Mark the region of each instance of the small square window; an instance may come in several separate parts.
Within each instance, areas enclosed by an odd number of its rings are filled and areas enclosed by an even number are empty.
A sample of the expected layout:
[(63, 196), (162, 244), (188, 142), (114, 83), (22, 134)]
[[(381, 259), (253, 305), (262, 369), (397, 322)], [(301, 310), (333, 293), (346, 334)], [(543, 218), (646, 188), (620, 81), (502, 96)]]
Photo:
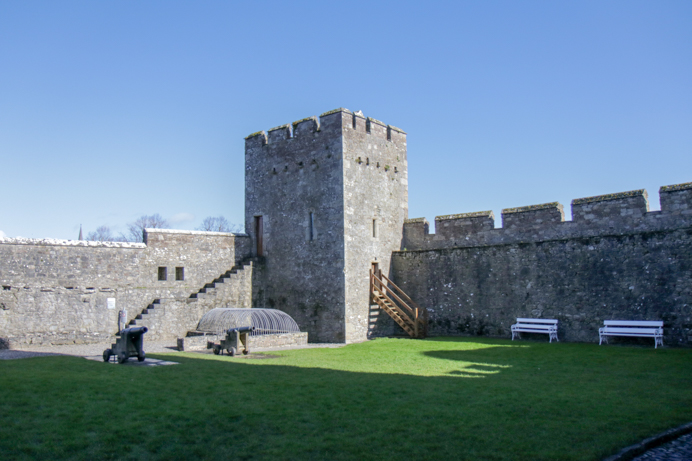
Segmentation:
[(177, 281), (183, 281), (184, 279), (184, 267), (176, 267), (176, 272), (175, 276)]
[(161, 281), (166, 281), (167, 279), (167, 267), (159, 267), (158, 270), (158, 280)]

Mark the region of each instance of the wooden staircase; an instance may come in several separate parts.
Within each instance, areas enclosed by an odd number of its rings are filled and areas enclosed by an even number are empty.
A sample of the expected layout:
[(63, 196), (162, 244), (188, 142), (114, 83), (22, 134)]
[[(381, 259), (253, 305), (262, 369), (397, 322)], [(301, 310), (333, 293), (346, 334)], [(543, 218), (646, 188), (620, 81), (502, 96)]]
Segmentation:
[(427, 309), (421, 307), (416, 303), (402, 290), (387, 277), (383, 275), (381, 270), (376, 271), (370, 270), (370, 292), (372, 300), (385, 312), (408, 334), (413, 338), (425, 338), (427, 335), (428, 314)]

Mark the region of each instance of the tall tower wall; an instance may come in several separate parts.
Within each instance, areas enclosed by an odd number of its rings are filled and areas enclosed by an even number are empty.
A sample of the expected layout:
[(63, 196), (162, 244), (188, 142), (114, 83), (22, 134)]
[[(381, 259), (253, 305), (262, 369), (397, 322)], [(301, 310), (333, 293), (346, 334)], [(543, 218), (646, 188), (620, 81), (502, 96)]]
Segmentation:
[(248, 136), (246, 142), (246, 230), (254, 242), (253, 253), (260, 260), (255, 275), (254, 303), (256, 307), (276, 308), (286, 312), (296, 320), (303, 331), (307, 331), (312, 342), (344, 342), (344, 270), (343, 145), (341, 111), (306, 119)]
[(346, 342), (361, 341), (378, 332), (370, 329), (375, 325), (369, 325), (369, 270), (375, 262), (385, 275), (390, 275), (390, 261), (392, 252), (401, 249), (403, 224), (408, 215), (406, 134), (401, 130), (373, 119), (364, 117), (358, 112), (354, 114), (344, 112), (344, 224), (345, 244)]
[(248, 136), (246, 140), (246, 230), (254, 242), (254, 252), (260, 262), (255, 270), (254, 302), (256, 306), (276, 308), (288, 312), (309, 335), (311, 342), (343, 342), (360, 341), (368, 338), (369, 270), (375, 262), (387, 275), (392, 252), (401, 248), (403, 222), (407, 216), (406, 136), (401, 130), (344, 109), (338, 109), (323, 114)]

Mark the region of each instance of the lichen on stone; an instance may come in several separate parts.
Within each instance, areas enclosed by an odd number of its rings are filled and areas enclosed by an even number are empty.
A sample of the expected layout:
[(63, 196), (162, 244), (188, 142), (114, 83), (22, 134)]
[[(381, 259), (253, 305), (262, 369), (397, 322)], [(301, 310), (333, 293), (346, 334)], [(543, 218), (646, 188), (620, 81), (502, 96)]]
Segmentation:
[(404, 220), (405, 225), (406, 224), (425, 223), (427, 222), (426, 218), (422, 217), (420, 218), (413, 218)]
[(344, 108), (340, 108), (325, 112), (321, 114), (320, 113), (320, 117), (326, 116), (340, 112), (353, 113), (349, 110)]
[(285, 125), (278, 126), (267, 130), (268, 133), (271, 132), (283, 129), (290, 129), (290, 124), (283, 124)]
[(520, 207), (511, 208), (503, 209), (501, 214), (508, 214), (528, 212), (540, 210), (545, 209), (552, 209), (554, 208), (560, 210), (562, 209), (562, 205), (558, 202), (550, 202), (550, 203)]
[(317, 122), (317, 120), (315, 116), (311, 116), (292, 122), (293, 127), (295, 127), (299, 124), (306, 121), (312, 121)]
[(262, 131), (258, 131), (251, 134), (245, 137), (246, 140), (256, 136), (262, 135), (266, 135), (265, 131), (263, 129)]
[(687, 182), (689, 183), (683, 183), (674, 185), (662, 186), (659, 191), (660, 192), (671, 192), (676, 191), (687, 190), (692, 189), (692, 182)]
[(636, 190), (618, 193), (609, 194), (597, 196), (581, 198), (572, 200), (572, 205), (577, 205), (595, 202), (608, 201), (621, 199), (631, 197), (643, 196), (645, 197), (648, 195), (644, 189), (639, 189), (641, 190)]
[(494, 218), (493, 212), (489, 210), (489, 211), (474, 212), (468, 213), (455, 214), (447, 215), (436, 216), (434, 221), (439, 221), (459, 219), (470, 218), (483, 217)]
[(367, 117), (367, 121), (371, 123), (375, 123), (380, 125), (384, 127), (388, 126), (385, 123), (371, 117)]

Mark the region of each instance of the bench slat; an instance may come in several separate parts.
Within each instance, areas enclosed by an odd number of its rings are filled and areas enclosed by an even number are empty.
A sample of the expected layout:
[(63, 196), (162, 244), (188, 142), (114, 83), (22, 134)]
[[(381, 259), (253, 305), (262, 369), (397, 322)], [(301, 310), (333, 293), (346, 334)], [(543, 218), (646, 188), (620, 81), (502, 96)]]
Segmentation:
[(609, 327), (605, 327), (601, 330), (603, 334), (615, 334), (613, 333), (622, 334), (645, 334), (652, 335), (656, 334), (661, 331), (661, 329), (647, 328), (625, 328)]
[(521, 318), (517, 318), (517, 324), (525, 323), (544, 324), (551, 324), (556, 325), (559, 321), (555, 319), (541, 319)]
[(633, 337), (641, 337), (654, 338), (661, 335), (648, 334), (644, 334), (622, 333), (602, 333), (601, 336), (612, 336)]
[(603, 325), (610, 326), (637, 327), (663, 327), (663, 321), (637, 321), (615, 320), (605, 320)]
[(553, 325), (529, 325), (526, 324), (522, 325), (513, 325), (515, 331), (516, 330), (532, 330), (547, 331), (554, 330), (557, 328)]
[[(526, 329), (515, 329), (514, 332), (522, 332), (527, 333), (525, 332), (532, 333), (549, 333), (552, 331), (548, 330), (544, 330)], [(552, 330), (555, 331), (557, 330)]]

